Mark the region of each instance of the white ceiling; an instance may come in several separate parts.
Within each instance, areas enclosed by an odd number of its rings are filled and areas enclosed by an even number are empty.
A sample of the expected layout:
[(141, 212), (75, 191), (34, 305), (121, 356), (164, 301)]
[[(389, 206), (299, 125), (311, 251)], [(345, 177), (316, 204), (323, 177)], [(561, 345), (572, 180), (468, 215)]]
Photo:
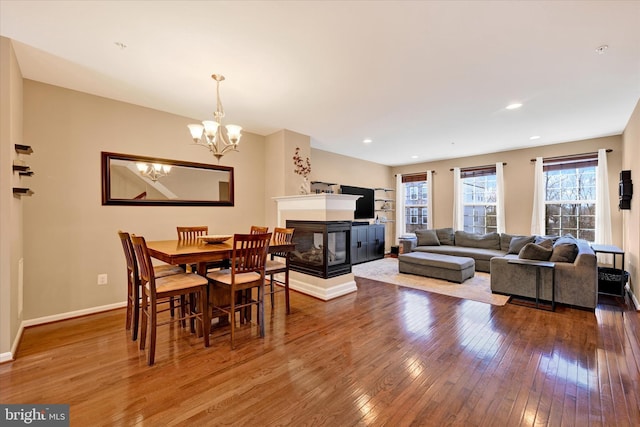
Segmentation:
[[(0, 35), (13, 39), (23, 77), (202, 120), (211, 118), (215, 105), (215, 83), (209, 75), (223, 73), (227, 79), (220, 87), (227, 123), (239, 124), (246, 130), (263, 136), (284, 128), (312, 136), (312, 147), (388, 165), (399, 165), (620, 134), (640, 97), (640, 1), (520, 1), (516, 2), (458, 1), (84, 1), (0, 1)], [(504, 107), (515, 101), (524, 107), (509, 112)], [(600, 56), (595, 49), (605, 43), (609, 48)], [(362, 144), (364, 138), (372, 138), (372, 144)], [(185, 127), (185, 143), (190, 139)]]

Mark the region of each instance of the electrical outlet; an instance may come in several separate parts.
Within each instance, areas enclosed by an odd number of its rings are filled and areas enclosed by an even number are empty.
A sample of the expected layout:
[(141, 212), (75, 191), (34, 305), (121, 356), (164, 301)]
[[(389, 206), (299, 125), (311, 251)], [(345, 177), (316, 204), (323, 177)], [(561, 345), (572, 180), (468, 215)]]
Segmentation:
[(97, 278), (97, 284), (100, 285), (106, 285), (108, 282), (108, 278), (107, 274), (99, 274)]

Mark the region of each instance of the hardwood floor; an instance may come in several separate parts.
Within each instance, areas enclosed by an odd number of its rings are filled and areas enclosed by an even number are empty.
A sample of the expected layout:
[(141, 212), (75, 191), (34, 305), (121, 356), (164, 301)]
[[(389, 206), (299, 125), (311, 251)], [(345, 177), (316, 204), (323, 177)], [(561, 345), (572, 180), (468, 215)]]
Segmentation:
[(595, 313), (561, 306), (555, 313), (510, 304), (500, 307), (371, 281), (358, 279), (358, 292), (325, 303), (292, 291), (290, 316), (285, 315), (283, 293), (277, 294), (276, 309), (266, 306), (266, 338), (259, 339), (256, 325), (239, 328), (236, 351), (229, 350), (228, 326), (213, 331), (211, 348), (203, 348), (201, 340), (175, 325), (159, 328), (155, 367), (147, 367), (145, 355), (124, 329), (124, 309), (26, 329), (15, 361), (0, 365), (0, 402), (5, 403), (70, 403), (71, 426), (183, 425), (318, 425), (341, 426), (369, 425), (560, 426), (640, 426), (640, 314), (612, 301), (599, 305)]

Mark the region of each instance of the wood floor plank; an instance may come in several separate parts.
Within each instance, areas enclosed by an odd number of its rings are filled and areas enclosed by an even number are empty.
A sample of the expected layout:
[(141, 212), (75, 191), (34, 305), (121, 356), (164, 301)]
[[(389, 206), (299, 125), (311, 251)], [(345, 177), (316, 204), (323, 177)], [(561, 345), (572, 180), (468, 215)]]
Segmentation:
[(124, 309), (25, 329), (15, 362), (0, 364), (0, 402), (5, 403), (70, 403), (72, 425), (186, 425), (254, 425), (401, 426), (405, 425), (524, 426), (583, 426), (640, 425), (640, 315), (621, 301), (609, 301), (592, 312), (561, 306), (554, 313), (516, 305), (495, 306), (357, 278), (358, 292), (325, 302), (292, 291), (290, 316), (284, 313), (284, 294), (276, 294), (275, 309), (268, 303), (265, 315), (265, 338), (258, 338), (258, 327), (252, 323), (238, 327), (237, 350), (230, 351), (228, 326), (214, 327), (209, 348), (204, 348), (201, 339), (176, 325), (159, 328), (155, 366), (147, 367), (145, 353), (123, 328)]

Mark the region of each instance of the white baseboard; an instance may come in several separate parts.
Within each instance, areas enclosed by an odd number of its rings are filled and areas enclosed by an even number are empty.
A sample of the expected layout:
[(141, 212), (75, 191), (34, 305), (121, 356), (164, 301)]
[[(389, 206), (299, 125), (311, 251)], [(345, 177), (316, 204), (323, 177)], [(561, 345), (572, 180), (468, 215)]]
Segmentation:
[(631, 288), (627, 285), (626, 288), (626, 290), (629, 296), (635, 307), (636, 311), (639, 311), (640, 313), (640, 302), (637, 298), (637, 297), (633, 292)]
[(79, 310), (75, 311), (57, 314), (23, 321), (21, 327), (26, 327), (49, 323), (57, 321), (70, 319), (73, 318), (102, 312), (124, 307), (126, 307), (126, 302), (119, 302), (116, 303)]
[(23, 333), (24, 328), (73, 318), (93, 314), (111, 310), (126, 307), (126, 301), (117, 303), (69, 312), (22, 321), (17, 334), (12, 345), (11, 352), (0, 353), (0, 363), (7, 362), (15, 360), (15, 355)]

